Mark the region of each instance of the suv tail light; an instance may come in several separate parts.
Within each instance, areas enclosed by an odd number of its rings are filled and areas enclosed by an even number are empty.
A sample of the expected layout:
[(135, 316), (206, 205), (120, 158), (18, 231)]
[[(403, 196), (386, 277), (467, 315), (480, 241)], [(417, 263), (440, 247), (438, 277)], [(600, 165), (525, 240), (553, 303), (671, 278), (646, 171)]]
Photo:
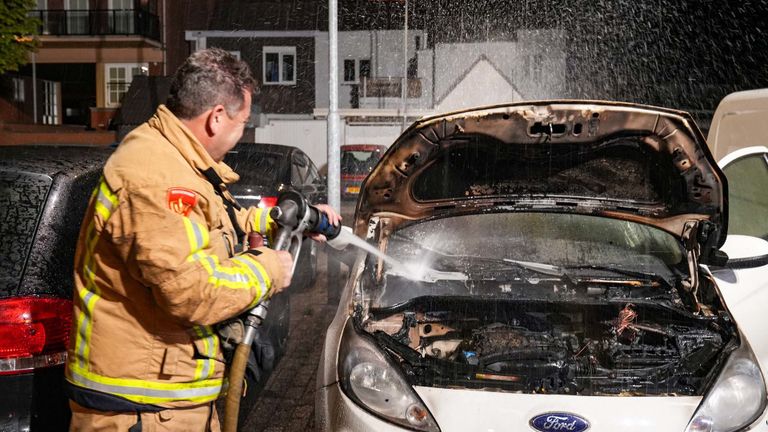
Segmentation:
[(66, 358), (66, 353), (72, 316), (72, 301), (56, 298), (22, 297), (0, 299), (0, 375), (17, 374), (28, 372), (34, 369), (63, 364)]
[(259, 208), (267, 208), (276, 206), (277, 202), (277, 197), (273, 196), (262, 196), (258, 205)]

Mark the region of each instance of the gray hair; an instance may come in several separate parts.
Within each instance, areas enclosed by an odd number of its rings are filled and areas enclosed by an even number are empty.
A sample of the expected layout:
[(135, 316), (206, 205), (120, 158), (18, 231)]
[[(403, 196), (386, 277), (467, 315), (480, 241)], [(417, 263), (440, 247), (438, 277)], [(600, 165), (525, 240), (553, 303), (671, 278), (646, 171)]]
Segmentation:
[(191, 119), (196, 117), (216, 105), (223, 105), (229, 116), (233, 117), (241, 108), (244, 101), (243, 91), (254, 91), (256, 84), (248, 64), (236, 58), (228, 52), (218, 48), (211, 48), (192, 53), (176, 71), (172, 80), (166, 107), (180, 119)]

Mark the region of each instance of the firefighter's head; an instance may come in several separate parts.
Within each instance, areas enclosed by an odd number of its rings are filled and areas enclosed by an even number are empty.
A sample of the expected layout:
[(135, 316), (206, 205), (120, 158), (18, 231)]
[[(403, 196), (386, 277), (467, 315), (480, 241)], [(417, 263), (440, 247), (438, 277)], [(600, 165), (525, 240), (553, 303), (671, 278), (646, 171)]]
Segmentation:
[(177, 70), (172, 81), (167, 106), (190, 130), (216, 161), (222, 160), (224, 156), (239, 140), (250, 117), (252, 94), (256, 88), (256, 82), (247, 63), (238, 59), (226, 51), (216, 48), (212, 48), (193, 53)]

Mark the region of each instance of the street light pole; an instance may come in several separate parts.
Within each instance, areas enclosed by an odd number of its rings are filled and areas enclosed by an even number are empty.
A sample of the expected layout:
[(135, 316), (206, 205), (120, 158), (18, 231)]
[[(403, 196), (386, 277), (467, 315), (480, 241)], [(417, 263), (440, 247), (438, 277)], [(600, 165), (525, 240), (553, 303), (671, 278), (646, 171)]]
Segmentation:
[(407, 54), (408, 38), (408, 0), (405, 0), (404, 7), (405, 5), (404, 20), (403, 47), (403, 54), (404, 58), (403, 63), (404, 63), (403, 76), (401, 83), (402, 115), (403, 115), (401, 131), (405, 130), (407, 121), (407, 97), (408, 75), (408, 58)]
[(340, 209), (340, 119), (338, 111), (338, 15), (337, 0), (329, 0), (329, 110), (327, 120), (327, 164), (328, 170), (327, 174), (328, 204), (335, 209)]

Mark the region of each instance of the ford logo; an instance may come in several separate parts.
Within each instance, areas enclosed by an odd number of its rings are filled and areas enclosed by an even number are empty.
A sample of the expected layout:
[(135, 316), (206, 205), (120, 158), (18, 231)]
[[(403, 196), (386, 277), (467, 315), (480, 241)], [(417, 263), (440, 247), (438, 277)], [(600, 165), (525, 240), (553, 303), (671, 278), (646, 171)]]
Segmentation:
[(582, 432), (587, 430), (590, 425), (587, 420), (579, 416), (573, 414), (561, 412), (548, 412), (536, 416), (531, 419), (529, 423), (531, 427), (538, 431), (545, 432), (557, 431), (566, 432)]

